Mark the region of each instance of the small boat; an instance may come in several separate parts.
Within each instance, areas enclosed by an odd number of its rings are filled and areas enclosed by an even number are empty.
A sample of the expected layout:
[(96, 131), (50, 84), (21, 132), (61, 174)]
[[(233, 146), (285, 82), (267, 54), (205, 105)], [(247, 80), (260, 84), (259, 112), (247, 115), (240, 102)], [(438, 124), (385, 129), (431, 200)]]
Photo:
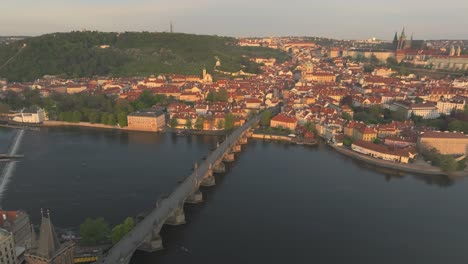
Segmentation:
[(179, 136), (187, 136), (188, 135), (186, 131), (185, 131), (180, 130), (176, 132), (176, 135)]

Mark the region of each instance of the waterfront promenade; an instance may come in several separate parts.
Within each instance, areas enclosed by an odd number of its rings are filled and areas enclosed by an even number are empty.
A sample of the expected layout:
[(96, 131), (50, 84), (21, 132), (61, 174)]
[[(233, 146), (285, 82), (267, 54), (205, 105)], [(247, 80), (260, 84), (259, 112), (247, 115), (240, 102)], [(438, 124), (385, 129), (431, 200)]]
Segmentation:
[(352, 150), (342, 147), (331, 144), (328, 145), (333, 148), (333, 149), (342, 154), (353, 158), (373, 165), (396, 170), (412, 173), (422, 174), (429, 175), (435, 175), (458, 176), (468, 176), (468, 173), (465, 171), (448, 173), (443, 171), (439, 168), (425, 163), (421, 163), (417, 164), (416, 163), (406, 164), (399, 163), (378, 159), (358, 153)]

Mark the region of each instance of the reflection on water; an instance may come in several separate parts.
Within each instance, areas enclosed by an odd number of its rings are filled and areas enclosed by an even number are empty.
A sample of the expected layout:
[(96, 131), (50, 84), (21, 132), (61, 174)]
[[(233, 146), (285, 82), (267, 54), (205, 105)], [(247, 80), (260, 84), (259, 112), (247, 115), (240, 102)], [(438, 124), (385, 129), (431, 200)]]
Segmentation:
[[(376, 167), (352, 159), (335, 152), (323, 144), (315, 147), (301, 146), (257, 140), (245, 145), (235, 162), (227, 165), (227, 173), (216, 176), (217, 186), (203, 189), (205, 203), (185, 206), (187, 225), (176, 227), (164, 227), (161, 232), (166, 250), (152, 254), (137, 252), (131, 262), (137, 264), (164, 263), (319, 263), (467, 263), (468, 257), (464, 252), (468, 243), (468, 232), (464, 232), (468, 217), (466, 206), (468, 186), (464, 179), (451, 179), (447, 177), (415, 175)], [(26, 133), (20, 152), (26, 155), (18, 164), (4, 200), (5, 209), (26, 209), (37, 225), (40, 208), (51, 208), (55, 222), (60, 227), (77, 227), (85, 218), (102, 216), (114, 224), (129, 216), (137, 216), (152, 208), (159, 196), (169, 192), (177, 185), (177, 181), (190, 174), (193, 163), (205, 157), (221, 138), (212, 136), (188, 136), (74, 128), (49, 128)], [(0, 146), (7, 146), (10, 130), (0, 130)]]
[(234, 163), (229, 166), (226, 174), (216, 176), (217, 187), (201, 189), (207, 199), (203, 204), (185, 206), (187, 225), (176, 227), (164, 227), (161, 233), (165, 247), (164, 251), (153, 253), (137, 252), (132, 259), (132, 263), (251, 263), (449, 263), (464, 263), (468, 257), (461, 252), (468, 241), (468, 233), (462, 231), (468, 218), (465, 201), (468, 187), (463, 178), (456, 181), (443, 176), (413, 175), (367, 165), (339, 154), (322, 145), (316, 147), (298, 146), (253, 140), (247, 145)]
[[(217, 144), (218, 137), (203, 136), (194, 140), (189, 137), (179, 139), (175, 142), (170, 140), (171, 134), (161, 134), (108, 130), (86, 129), (72, 127), (68, 128), (44, 128), (39, 132), (27, 131), (20, 152), (26, 155), (18, 164), (9, 189), (4, 199), (4, 206), (8, 209), (22, 208), (30, 213), (34, 222), (38, 222), (39, 208), (50, 208), (54, 213), (54, 222), (60, 227), (76, 227), (87, 217), (95, 217), (102, 216), (112, 223), (120, 222), (125, 217), (135, 215), (153, 206), (159, 195), (170, 190), (176, 186), (177, 180), (189, 174), (193, 163), (209, 153), (209, 149)], [(9, 131), (1, 131), (0, 138), (5, 138)]]

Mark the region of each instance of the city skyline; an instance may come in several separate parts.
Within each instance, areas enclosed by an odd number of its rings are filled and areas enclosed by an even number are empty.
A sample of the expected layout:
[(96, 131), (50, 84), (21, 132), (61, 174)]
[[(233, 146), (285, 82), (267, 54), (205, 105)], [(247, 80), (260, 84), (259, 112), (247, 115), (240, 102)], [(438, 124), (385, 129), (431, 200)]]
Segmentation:
[(94, 0), (71, 1), (47, 0), (39, 2), (30, 0), (6, 0), (2, 9), (9, 11), (0, 17), (0, 35), (38, 35), (54, 32), (65, 32), (74, 30), (123, 31), (169, 31), (169, 22), (173, 22), (175, 32), (241, 37), (264, 36), (316, 36), (340, 39), (367, 39), (373, 37), (390, 41), (395, 31), (399, 31), (406, 26), (408, 34), (414, 33), (415, 39), (468, 39), (468, 35), (463, 30), (468, 24), (463, 12), (468, 7), (468, 3), (449, 0), (441, 4), (418, 0), (410, 2), (398, 0), (390, 2), (384, 1), (357, 0), (352, 2), (343, 3), (337, 0), (317, 3), (310, 3), (304, 0), (291, 0), (287, 5), (264, 0), (253, 1), (240, 0), (236, 2), (205, 0), (197, 1), (181, 0), (176, 2), (164, 0), (159, 1), (141, 0), (132, 1), (124, 0)]

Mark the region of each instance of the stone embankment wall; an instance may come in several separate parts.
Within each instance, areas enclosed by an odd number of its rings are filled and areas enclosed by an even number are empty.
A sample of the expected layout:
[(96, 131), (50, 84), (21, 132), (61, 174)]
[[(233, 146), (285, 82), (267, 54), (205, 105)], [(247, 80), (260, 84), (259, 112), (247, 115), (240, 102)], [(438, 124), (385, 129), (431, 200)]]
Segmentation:
[(285, 141), (290, 142), (292, 141), (292, 138), (285, 136), (278, 135), (262, 134), (254, 133), (252, 136), (252, 138), (257, 139), (275, 140)]

